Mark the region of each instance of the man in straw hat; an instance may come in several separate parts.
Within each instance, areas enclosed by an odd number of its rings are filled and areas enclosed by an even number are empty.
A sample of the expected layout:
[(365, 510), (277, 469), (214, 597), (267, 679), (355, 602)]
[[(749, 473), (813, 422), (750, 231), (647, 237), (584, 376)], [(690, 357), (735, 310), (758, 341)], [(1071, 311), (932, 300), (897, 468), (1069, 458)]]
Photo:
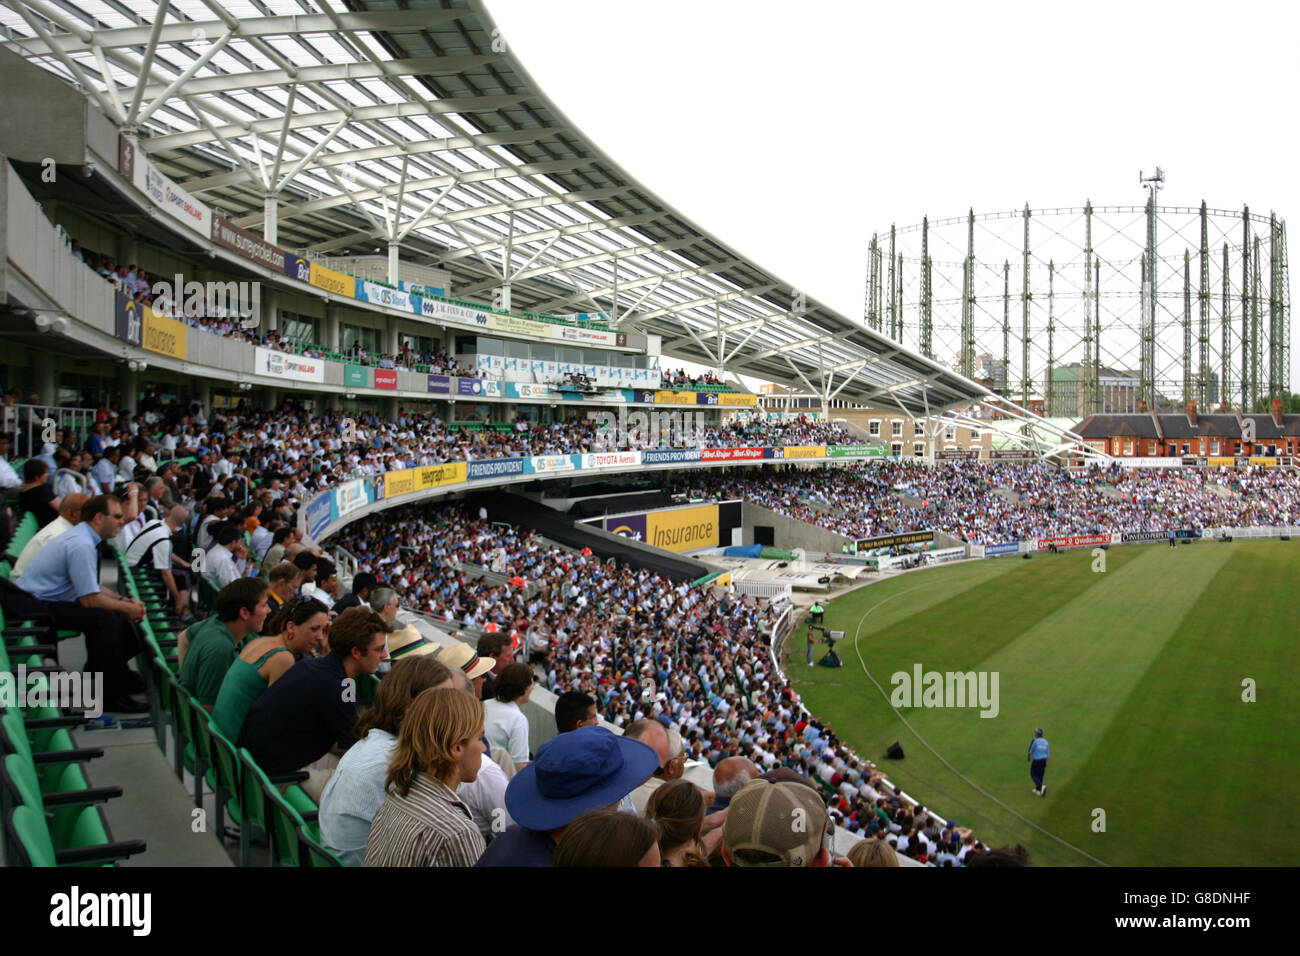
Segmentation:
[(437, 652), (438, 660), (449, 668), (463, 672), (472, 682), (474, 692), (481, 700), (483, 683), (487, 675), (495, 665), (495, 660), (490, 657), (479, 657), (468, 644), (459, 641), (442, 648)]

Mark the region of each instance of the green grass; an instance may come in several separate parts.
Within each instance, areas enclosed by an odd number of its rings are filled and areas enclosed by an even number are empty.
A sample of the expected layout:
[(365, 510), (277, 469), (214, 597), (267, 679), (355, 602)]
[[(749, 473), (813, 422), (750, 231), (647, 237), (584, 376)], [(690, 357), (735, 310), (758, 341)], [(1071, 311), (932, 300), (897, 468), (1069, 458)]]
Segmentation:
[[(1292, 750), (1299, 735), (1300, 630), (1294, 589), (1300, 578), (1300, 544), (1267, 540), (1180, 546), (1123, 546), (1105, 552), (1106, 571), (1095, 573), (1091, 551), (991, 560), (901, 575), (837, 599), (828, 606), (827, 625), (846, 632), (840, 670), (804, 666), (802, 633), (791, 639), (789, 672), (805, 703), (862, 755), (876, 761), (896, 784), (940, 814), (957, 819), (990, 844), (1023, 843), (1037, 865), (1094, 865), (1093, 860), (1032, 827), (1027, 820), (1108, 865), (1293, 865), (1300, 848), (1295, 812), (1300, 803), (1300, 764)], [(977, 708), (908, 708), (896, 713), (865, 670), (889, 693), (892, 675), (920, 664), (928, 671), (989, 671), (999, 675), (999, 713), (982, 719)], [(1038, 725), (1052, 745), (1045, 798), (1033, 795), (1025, 753)], [(896, 740), (905, 748), (904, 761), (883, 761), (884, 750)], [(1242, 702), (1245, 678), (1256, 683), (1257, 703)], [(1103, 810), (1105, 832), (1093, 828)]]

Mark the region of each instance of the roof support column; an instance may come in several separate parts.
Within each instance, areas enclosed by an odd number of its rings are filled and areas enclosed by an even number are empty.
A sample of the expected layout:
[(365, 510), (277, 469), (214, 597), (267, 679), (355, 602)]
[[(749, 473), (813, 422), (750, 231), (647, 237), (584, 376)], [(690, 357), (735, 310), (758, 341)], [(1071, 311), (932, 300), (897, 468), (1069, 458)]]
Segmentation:
[(266, 242), (274, 245), (278, 243), (278, 200), (274, 194), (264, 197), (264, 216), (263, 237)]

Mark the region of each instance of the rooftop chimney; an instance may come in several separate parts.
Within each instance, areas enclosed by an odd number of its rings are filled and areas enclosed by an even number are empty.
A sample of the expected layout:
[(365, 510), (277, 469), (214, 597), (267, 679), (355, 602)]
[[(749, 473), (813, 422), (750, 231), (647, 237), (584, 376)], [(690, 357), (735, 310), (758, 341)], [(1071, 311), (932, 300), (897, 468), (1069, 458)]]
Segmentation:
[(1272, 399), (1271, 406), (1271, 413), (1276, 425), (1281, 428), (1283, 424), (1282, 402), (1280, 397)]
[(1198, 411), (1196, 403), (1193, 401), (1188, 401), (1186, 408), (1186, 414), (1190, 424), (1193, 428), (1198, 425)]

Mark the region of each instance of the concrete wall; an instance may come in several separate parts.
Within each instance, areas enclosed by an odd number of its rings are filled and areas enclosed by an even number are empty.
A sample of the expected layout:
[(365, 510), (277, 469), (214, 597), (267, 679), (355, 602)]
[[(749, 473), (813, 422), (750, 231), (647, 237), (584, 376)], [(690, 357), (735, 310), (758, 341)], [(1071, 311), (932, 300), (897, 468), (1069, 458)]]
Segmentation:
[[(579, 526), (597, 537), (604, 538), (621, 546), (643, 551), (660, 557), (664, 554), (663, 550), (652, 546), (646, 543), (636, 541), (628, 537), (604, 531), (596, 525), (583, 523)], [(716, 570), (688, 555), (671, 551), (674, 559), (694, 564), (699, 568), (700, 576), (704, 576)]]
[[(958, 539), (936, 530), (935, 535), (935, 548), (939, 549), (959, 547), (968, 549), (968, 545), (964, 542)], [(969, 549), (967, 553), (969, 557)]]
[(49, 157), (58, 164), (83, 165), (86, 159), (86, 114), (90, 108), (86, 98), (50, 72), (35, 65), (22, 56), (5, 49), (0, 49), (0, 140), (8, 156), (17, 160), (39, 163)]
[(774, 530), (774, 547), (790, 550), (801, 548), (810, 551), (840, 553), (843, 545), (853, 540), (846, 537), (776, 513), (767, 509), (746, 502), (742, 506), (742, 523), (745, 545), (754, 544), (754, 525), (772, 526)]

